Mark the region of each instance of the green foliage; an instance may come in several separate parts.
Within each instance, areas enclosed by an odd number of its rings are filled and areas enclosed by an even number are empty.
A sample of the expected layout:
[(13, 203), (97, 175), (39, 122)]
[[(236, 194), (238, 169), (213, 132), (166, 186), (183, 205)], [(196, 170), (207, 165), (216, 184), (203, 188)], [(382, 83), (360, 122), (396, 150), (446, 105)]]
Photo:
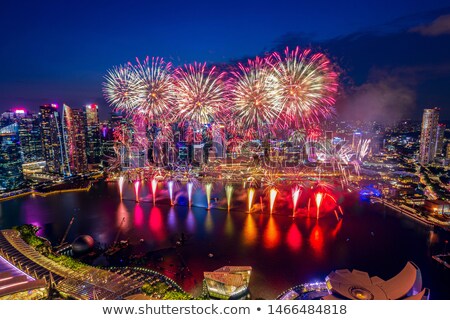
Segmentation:
[(77, 270), (85, 266), (84, 264), (68, 256), (62, 255), (55, 255), (52, 253), (47, 255), (47, 257), (55, 262), (56, 262), (63, 266), (73, 270)]
[(36, 249), (39, 247), (43, 251), (45, 246), (46, 247), (50, 246), (49, 242), (44, 239), (37, 236), (36, 233), (39, 229), (36, 227), (32, 225), (23, 225), (21, 226), (12, 228), (20, 232), (21, 237), (25, 242), (31, 246)]
[(166, 300), (191, 300), (194, 298), (185, 292), (180, 292), (170, 287), (165, 283), (163, 282), (153, 283), (154, 284), (146, 283), (144, 284), (141, 289), (145, 294), (154, 298)]
[(73, 270), (77, 270), (85, 266), (85, 265), (77, 260), (65, 255), (55, 255), (52, 251), (51, 244), (46, 240), (37, 236), (36, 233), (39, 229), (32, 225), (21, 225), (23, 226), (14, 227), (15, 230), (19, 231), (22, 239), (28, 244), (34, 248), (40, 253), (57, 263), (65, 267), (69, 268)]
[(184, 292), (170, 291), (164, 295), (163, 300), (191, 300), (193, 299), (192, 296)]

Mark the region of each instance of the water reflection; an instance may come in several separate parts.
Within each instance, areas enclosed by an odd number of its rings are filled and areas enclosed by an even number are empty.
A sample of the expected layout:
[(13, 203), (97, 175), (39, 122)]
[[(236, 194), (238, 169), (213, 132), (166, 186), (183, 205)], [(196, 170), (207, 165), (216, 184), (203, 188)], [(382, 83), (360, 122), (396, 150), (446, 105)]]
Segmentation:
[(270, 249), (277, 247), (280, 241), (280, 232), (274, 217), (270, 216), (267, 224), (264, 230), (263, 237), (263, 244), (265, 248)]
[[(431, 231), (425, 227), (386, 209), (386, 217), (382, 216), (384, 207), (362, 202), (356, 196), (348, 195), (342, 205), (346, 215), (338, 221), (332, 211), (317, 222), (315, 218), (316, 209), (312, 200), (310, 218), (308, 216), (306, 195), (298, 202), (295, 220), (286, 216), (292, 214), (292, 207), (281, 202), (292, 196), (288, 191), (284, 197), (281, 190), (276, 199), (275, 210), (285, 216), (276, 214), (269, 216), (268, 202), (265, 198), (265, 212), (261, 214), (258, 190), (254, 196), (252, 207), (254, 213), (248, 214), (248, 190), (235, 185), (233, 190), (232, 209), (227, 213), (226, 188), (215, 188), (211, 198), (223, 199), (222, 210), (212, 202), (213, 210), (208, 214), (206, 210), (206, 199), (200, 188), (195, 191), (195, 207), (188, 209), (188, 197), (185, 185), (177, 192), (175, 183), (173, 196), (177, 206), (171, 207), (168, 193), (163, 197), (161, 188), (157, 189), (158, 208), (154, 208), (147, 191), (148, 187), (144, 182), (140, 194), (142, 200), (138, 205), (134, 200), (133, 183), (127, 183), (124, 187), (124, 199), (121, 204), (115, 184), (110, 189), (106, 183), (97, 183), (90, 192), (52, 195), (44, 198), (25, 197), (0, 203), (1, 227), (6, 228), (25, 223), (32, 223), (44, 226), (41, 235), (48, 237), (55, 243), (62, 237), (76, 207), (76, 219), (67, 240), (71, 241), (81, 234), (89, 234), (97, 241), (111, 243), (117, 233), (122, 218), (126, 217), (121, 238), (136, 239), (144, 238), (146, 242), (132, 249), (144, 253), (167, 247), (168, 241), (186, 233), (186, 244), (179, 247), (180, 254), (193, 275), (188, 282), (201, 284), (204, 270), (213, 270), (228, 263), (253, 266), (257, 276), (252, 279), (251, 290), (257, 297), (272, 298), (290, 286), (309, 281), (313, 278), (322, 279), (332, 270), (342, 267), (357, 267), (363, 270), (375, 270), (377, 274), (389, 275), (398, 272), (398, 263), (382, 264), (373, 261), (387, 261), (412, 260), (421, 268), (434, 297), (448, 297), (448, 288), (441, 279), (441, 270), (429, 256), (444, 250), (444, 241), (449, 239), (447, 233)], [(166, 262), (173, 258), (174, 265), (178, 265), (177, 258), (168, 256)], [(205, 259), (211, 251), (216, 257)], [(345, 242), (348, 237), (357, 241)], [(370, 236), (372, 231), (376, 231), (376, 236)], [(370, 247), (370, 259), (366, 252)], [(338, 206), (338, 217), (342, 216)]]
[(171, 231), (175, 231), (177, 227), (177, 221), (176, 212), (174, 207), (171, 207), (169, 210), (168, 216), (167, 219), (168, 226), (170, 227)]
[(48, 210), (44, 210), (38, 200), (33, 200), (35, 201), (30, 201), (25, 203), (23, 207), (21, 209), (23, 215), (24, 215), (26, 225), (27, 224), (31, 224), (39, 227), (42, 228), (46, 222), (46, 216), (45, 212)]
[(141, 229), (144, 223), (144, 212), (140, 204), (136, 204), (134, 208), (134, 226)]
[(150, 211), (148, 223), (149, 229), (151, 233), (151, 236), (156, 240), (161, 242), (165, 240), (166, 238), (165, 224), (164, 224), (161, 210), (157, 207), (152, 207)]
[(320, 226), (318, 222), (317, 222), (312, 230), (309, 238), (310, 244), (316, 256), (321, 257), (323, 256), (324, 238), (324, 231), (322, 227)]
[(234, 234), (234, 226), (232, 218), (232, 216), (229, 212), (226, 216), (225, 225), (225, 234), (230, 237), (232, 237)]
[(208, 210), (206, 214), (205, 223), (205, 229), (209, 235), (210, 234), (211, 234), (214, 228), (214, 225), (211, 212)]
[(295, 222), (293, 222), (288, 231), (286, 236), (286, 240), (287, 244), (292, 251), (299, 251), (302, 245), (302, 236)]
[(257, 237), (257, 229), (256, 224), (252, 215), (248, 214), (245, 219), (244, 224), (242, 237), (243, 241), (246, 246), (251, 246), (254, 244)]
[[(120, 202), (117, 209), (116, 214), (116, 227), (118, 228), (122, 227), (124, 231), (125, 230), (129, 230), (131, 226), (130, 223), (129, 214), (128, 210), (124, 204), (123, 202)], [(122, 222), (124, 218), (125, 218), (124, 222)]]
[(186, 223), (188, 231), (190, 232), (194, 232), (195, 230), (195, 226), (196, 224), (194, 215), (192, 209), (189, 209), (188, 214), (186, 219)]

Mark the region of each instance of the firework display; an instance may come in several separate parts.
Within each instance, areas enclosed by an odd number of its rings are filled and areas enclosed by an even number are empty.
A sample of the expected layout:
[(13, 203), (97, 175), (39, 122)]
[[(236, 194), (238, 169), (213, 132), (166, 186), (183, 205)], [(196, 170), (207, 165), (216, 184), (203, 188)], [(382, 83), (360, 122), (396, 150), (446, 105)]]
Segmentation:
[(145, 117), (146, 117), (154, 121), (167, 119), (171, 112), (172, 108), (176, 102), (175, 98), (173, 78), (171, 75), (171, 63), (166, 63), (163, 59), (158, 57), (150, 59), (147, 57), (142, 64), (138, 59), (134, 71), (138, 80), (139, 78), (140, 94), (137, 103), (140, 107), (136, 110)]
[(335, 96), (337, 91), (337, 73), (334, 71), (330, 60), (320, 53), (312, 54), (310, 50), (302, 50), (298, 47), (291, 51), (287, 47), (283, 56), (274, 52), (274, 74), (279, 83), (280, 88), (278, 94), (280, 97), (280, 117), (278, 120), (282, 125), (296, 128), (305, 127), (308, 122), (316, 123), (334, 113)]
[(131, 114), (140, 106), (139, 100), (143, 95), (143, 81), (137, 75), (131, 64), (121, 66), (113, 67), (107, 74), (105, 77), (106, 82), (104, 83), (103, 88), (106, 100), (118, 111), (125, 111)]
[(334, 105), (338, 87), (338, 75), (329, 59), (321, 53), (313, 53), (309, 50), (302, 50), (298, 47), (293, 50), (286, 49), (284, 54), (273, 53), (261, 58), (250, 59), (245, 63), (238, 63), (236, 68), (229, 72), (219, 71), (217, 67), (197, 62), (173, 69), (172, 65), (157, 57), (145, 59), (142, 63), (138, 60), (136, 65), (130, 63), (112, 68), (105, 77), (104, 90), (107, 101), (118, 111), (124, 112), (129, 117), (148, 122), (165, 123), (169, 122), (186, 123), (195, 128), (208, 124), (226, 122), (233, 118), (233, 122), (229, 129), (237, 127), (237, 134), (246, 137), (254, 137), (255, 133), (260, 136), (264, 132), (275, 132), (282, 129), (309, 129), (322, 120), (330, 117), (334, 112)]
[(177, 98), (176, 113), (176, 120), (180, 122), (188, 121), (198, 124), (206, 124), (219, 119), (222, 115), (221, 111), (226, 107), (225, 98), (225, 87), (224, 83), (225, 73), (218, 72), (214, 66), (208, 70), (206, 63), (194, 63), (175, 70), (175, 81), (176, 85), (175, 90)]
[(254, 60), (248, 60), (247, 65), (242, 64), (238, 64), (238, 71), (232, 71), (233, 79), (231, 89), (232, 94), (231, 99), (232, 110), (241, 128), (252, 128), (259, 132), (261, 131), (263, 127), (269, 124), (278, 124), (278, 118), (280, 114), (280, 105), (279, 92), (281, 88), (278, 83), (269, 64), (268, 59), (262, 59), (258, 57)]

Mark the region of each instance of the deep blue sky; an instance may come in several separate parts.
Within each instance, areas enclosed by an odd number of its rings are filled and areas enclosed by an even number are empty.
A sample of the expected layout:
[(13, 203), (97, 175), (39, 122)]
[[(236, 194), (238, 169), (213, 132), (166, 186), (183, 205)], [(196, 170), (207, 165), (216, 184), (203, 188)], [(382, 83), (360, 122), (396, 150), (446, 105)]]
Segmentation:
[[(399, 109), (403, 115), (419, 116), (421, 108), (431, 105), (449, 109), (450, 70), (445, 69), (450, 65), (450, 25), (448, 1), (439, 0), (341, 1), (330, 0), (314, 1), (151, 1), (2, 1), (0, 12), (1, 67), (0, 72), (0, 111), (20, 104), (33, 109), (41, 104), (51, 102), (65, 102), (74, 107), (93, 102), (98, 103), (105, 112), (107, 107), (101, 93), (102, 78), (108, 68), (146, 55), (166, 57), (177, 64), (195, 61), (219, 63), (259, 54), (288, 45), (301, 45), (324, 49), (342, 68), (344, 88), (340, 104), (343, 114), (352, 113), (355, 108), (362, 111), (368, 94), (371, 101), (367, 108), (392, 108), (388, 104), (400, 96)], [(383, 98), (373, 106), (374, 95)], [(422, 68), (427, 68), (425, 79)], [(448, 73), (437, 74), (444, 69)]]

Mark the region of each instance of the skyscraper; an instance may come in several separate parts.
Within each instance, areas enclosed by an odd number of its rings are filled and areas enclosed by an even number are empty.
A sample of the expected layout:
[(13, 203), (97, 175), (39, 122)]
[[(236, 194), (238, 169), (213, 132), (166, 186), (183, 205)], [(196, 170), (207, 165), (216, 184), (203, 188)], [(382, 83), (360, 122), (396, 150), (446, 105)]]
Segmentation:
[[(24, 163), (34, 162), (43, 160), (43, 155), (41, 134), (39, 114), (28, 113), (24, 112), (26, 113), (18, 119), (19, 131), (19, 136), (23, 157)], [(16, 110), (16, 114), (17, 112), (20, 110)]]
[(447, 142), (446, 151), (446, 160), (450, 161), (450, 141), (448, 144)]
[(24, 181), (22, 169), (22, 159), (18, 131), (18, 123), (13, 123), (0, 128), (0, 191), (7, 191), (19, 188)]
[(87, 164), (86, 145), (86, 119), (84, 111), (81, 109), (72, 109), (68, 106), (64, 104), (63, 113), (63, 125), (65, 150), (69, 169), (71, 174), (74, 174), (86, 172), (88, 168)]
[(437, 128), (436, 137), (436, 144), (435, 156), (438, 157), (442, 156), (443, 152), (444, 140), (444, 134), (446, 127), (446, 125), (444, 124), (439, 124)]
[(66, 169), (64, 166), (64, 150), (63, 137), (61, 127), (60, 117), (55, 104), (45, 105), (40, 107), (41, 133), (42, 144), (44, 159), (46, 162), (46, 171), (50, 173), (61, 174), (67, 174)]
[(421, 131), (420, 143), (419, 156), (419, 162), (424, 165), (428, 164), (434, 160), (436, 153), (437, 130), (438, 126), (439, 116), (439, 108), (434, 108), (432, 109), (424, 109)]
[(90, 104), (85, 106), (86, 118), (86, 148), (87, 158), (88, 164), (100, 164), (101, 148), (100, 133), (98, 111), (98, 106), (94, 104)]

